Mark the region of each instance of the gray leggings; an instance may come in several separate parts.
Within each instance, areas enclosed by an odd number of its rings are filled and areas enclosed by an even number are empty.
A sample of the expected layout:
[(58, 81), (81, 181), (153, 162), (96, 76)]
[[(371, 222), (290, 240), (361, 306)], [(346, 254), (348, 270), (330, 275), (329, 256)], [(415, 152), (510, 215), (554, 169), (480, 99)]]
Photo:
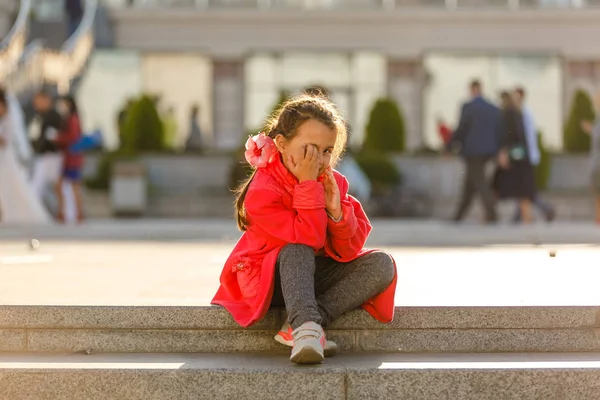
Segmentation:
[(358, 308), (366, 301), (385, 290), (394, 278), (394, 266), (391, 256), (384, 252), (378, 251), (368, 254), (348, 263), (341, 263), (326, 257), (316, 256), (313, 249), (305, 245), (289, 244), (282, 249), (278, 257), (275, 290), (272, 302), (272, 306), (285, 306), (291, 326), (295, 329), (307, 322), (311, 321), (326, 326), (345, 313)]

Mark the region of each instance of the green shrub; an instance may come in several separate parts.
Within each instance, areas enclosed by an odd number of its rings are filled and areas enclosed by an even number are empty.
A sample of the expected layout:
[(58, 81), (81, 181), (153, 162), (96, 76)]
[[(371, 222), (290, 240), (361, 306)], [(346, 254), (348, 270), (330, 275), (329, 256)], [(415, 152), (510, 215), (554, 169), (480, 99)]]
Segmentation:
[(373, 191), (376, 194), (384, 192), (393, 187), (398, 186), (401, 182), (401, 175), (398, 169), (392, 160), (384, 153), (372, 151), (364, 151), (364, 150), (354, 156), (357, 163), (365, 174), (369, 179), (371, 183)]
[(547, 188), (550, 176), (552, 161), (552, 159), (543, 142), (543, 138), (541, 133), (538, 133), (537, 137), (538, 143), (538, 147), (540, 151), (540, 160), (539, 164), (535, 168), (535, 177), (536, 187), (541, 190), (543, 190)]
[(405, 149), (405, 126), (404, 121), (396, 102), (390, 99), (378, 99), (375, 103), (370, 113), (370, 117), (366, 129), (366, 136), (363, 144), (363, 148), (370, 151), (393, 152), (403, 152)]
[(582, 130), (581, 126), (581, 122), (585, 120), (593, 121), (595, 117), (592, 102), (586, 91), (578, 90), (575, 95), (571, 108), (568, 120), (565, 126), (563, 138), (564, 140), (564, 150), (568, 152), (589, 152), (591, 143), (589, 135)]
[(132, 104), (128, 109), (124, 124), (121, 148), (126, 151), (131, 152), (155, 152), (164, 150), (164, 126), (158, 113), (155, 103), (150, 96), (144, 95)]

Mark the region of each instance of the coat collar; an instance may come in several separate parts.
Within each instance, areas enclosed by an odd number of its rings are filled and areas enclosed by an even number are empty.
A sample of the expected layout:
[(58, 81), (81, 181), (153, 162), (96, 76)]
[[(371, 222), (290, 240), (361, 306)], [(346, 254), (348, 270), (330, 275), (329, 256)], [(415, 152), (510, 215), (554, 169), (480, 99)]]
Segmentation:
[(282, 159), (281, 154), (278, 154), (271, 163), (268, 164), (266, 169), (280, 185), (282, 185), (287, 191), (291, 193), (296, 185), (299, 183), (298, 179), (289, 171), (283, 163)]
[[(273, 161), (267, 165), (266, 170), (279, 184), (285, 188), (287, 192), (292, 193), (295, 187), (299, 182), (297, 178), (287, 168), (283, 163), (282, 158), (280, 154), (275, 157)], [(318, 182), (322, 182), (324, 176), (319, 176), (317, 180)]]

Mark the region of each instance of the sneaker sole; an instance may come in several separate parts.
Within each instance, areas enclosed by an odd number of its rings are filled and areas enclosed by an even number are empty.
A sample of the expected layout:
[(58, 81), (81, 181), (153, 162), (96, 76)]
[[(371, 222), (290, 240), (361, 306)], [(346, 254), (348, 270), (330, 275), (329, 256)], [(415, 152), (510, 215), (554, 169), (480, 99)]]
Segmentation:
[[(337, 346), (329, 346), (331, 347), (326, 347), (324, 350), (324, 356), (328, 358), (331, 357), (335, 356), (337, 353)], [(274, 340), (283, 345), (292, 348), (294, 343), (286, 341), (283, 337), (279, 335), (274, 336)]]
[(332, 357), (336, 355), (337, 351), (337, 344), (336, 346), (328, 347), (324, 349), (324, 356), (327, 357)]
[(317, 349), (311, 346), (307, 345), (301, 349), (295, 354), (290, 357), (290, 361), (297, 364), (321, 364), (324, 360), (324, 354)]

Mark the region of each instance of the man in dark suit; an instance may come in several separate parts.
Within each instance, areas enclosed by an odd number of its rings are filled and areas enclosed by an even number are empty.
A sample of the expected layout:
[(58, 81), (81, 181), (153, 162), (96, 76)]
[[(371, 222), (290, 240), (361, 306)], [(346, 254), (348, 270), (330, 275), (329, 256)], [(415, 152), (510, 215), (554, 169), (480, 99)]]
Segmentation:
[(499, 108), (489, 102), (482, 97), (482, 90), (481, 83), (477, 80), (473, 80), (470, 85), (471, 100), (464, 104), (462, 108), (458, 127), (453, 134), (448, 146), (449, 150), (460, 146), (460, 154), (465, 163), (465, 175), (461, 199), (453, 220), (457, 222), (462, 220), (469, 209), (475, 195), (479, 194), (483, 202), (485, 209), (486, 222), (492, 223), (497, 221), (494, 198), (490, 184), (486, 178), (485, 170), (488, 162), (497, 156), (500, 146), (500, 135), (498, 127), (501, 115)]

